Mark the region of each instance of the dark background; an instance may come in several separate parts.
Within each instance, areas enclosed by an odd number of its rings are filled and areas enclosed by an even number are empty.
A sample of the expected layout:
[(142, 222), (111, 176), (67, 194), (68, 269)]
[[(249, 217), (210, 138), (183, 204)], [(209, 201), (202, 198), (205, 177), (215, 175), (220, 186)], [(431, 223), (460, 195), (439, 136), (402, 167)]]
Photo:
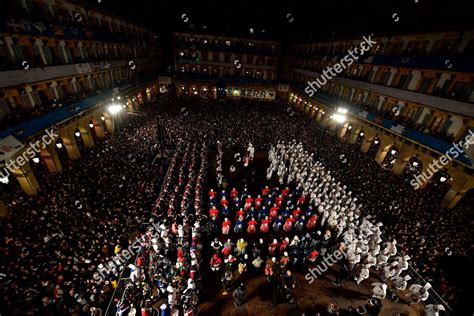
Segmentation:
[[(307, 41), (322, 38), (348, 36), (359, 36), (371, 34), (379, 35), (390, 32), (394, 34), (433, 31), (465, 30), (474, 27), (474, 0), (348, 0), (302, 1), (236, 0), (232, 1), (212, 0), (192, 1), (170, 0), (102, 0), (83, 0), (88, 3), (143, 25), (155, 32), (157, 36), (157, 43), (162, 49), (165, 67), (173, 65), (172, 50), (172, 32), (183, 31), (273, 39), (280, 40), (284, 44), (294, 41)], [(184, 22), (182, 18), (183, 13), (187, 15), (188, 21)], [(254, 34), (250, 34), (249, 29), (254, 28)], [(394, 13), (400, 19), (395, 22)]]
[[(215, 33), (249, 34), (249, 28), (252, 27), (257, 30), (266, 29), (266, 36), (272, 35), (280, 39), (301, 39), (312, 33), (319, 36), (346, 35), (399, 31), (413, 31), (431, 29), (435, 31), (452, 27), (466, 28), (474, 25), (474, 0), (358, 0), (293, 1), (243, 0), (226, 1), (218, 0), (189, 1), (171, 0), (100, 0), (85, 0), (89, 3), (141, 23), (159, 33), (189, 29), (191, 24), (197, 29), (204, 24), (208, 26), (207, 31)], [(187, 14), (189, 20), (185, 24), (181, 18), (181, 14)], [(286, 17), (290, 12), (295, 20), (290, 23)], [(400, 20), (396, 23), (392, 16), (396, 12)]]

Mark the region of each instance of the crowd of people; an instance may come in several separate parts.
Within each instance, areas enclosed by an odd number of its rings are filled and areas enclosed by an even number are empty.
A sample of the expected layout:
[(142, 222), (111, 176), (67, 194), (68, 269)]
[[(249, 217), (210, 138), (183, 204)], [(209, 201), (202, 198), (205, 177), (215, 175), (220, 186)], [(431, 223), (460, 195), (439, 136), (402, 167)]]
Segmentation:
[(201, 147), (197, 143), (191, 144), (184, 144), (180, 143), (176, 150), (160, 195), (153, 210), (151, 220), (155, 229), (143, 251), (139, 254), (124, 295), (117, 305), (119, 315), (129, 313), (131, 309), (141, 310), (143, 316), (155, 312), (164, 315), (179, 312), (185, 315), (195, 315), (197, 311), (198, 297), (199, 292), (202, 287), (200, 269), (203, 246), (200, 239), (201, 231), (201, 222), (206, 219), (201, 215), (202, 192), (207, 173), (207, 160), (208, 150), (206, 145)]
[(141, 116), (127, 117), (126, 125), (112, 136), (102, 141), (96, 140), (96, 148), (81, 152), (81, 159), (74, 161), (63, 159), (63, 172), (51, 176), (42, 164), (33, 164), (33, 169), (41, 186), (38, 196), (26, 196), (11, 178), (8, 186), (2, 185), (1, 196), (9, 211), (9, 217), (2, 220), (0, 250), (0, 272), (2, 276), (0, 283), (0, 314), (11, 315), (69, 315), (90, 314), (91, 307), (99, 307), (105, 311), (123, 266), (118, 266), (101, 278), (94, 278), (100, 264), (105, 265), (113, 260), (121, 249), (127, 249), (133, 240), (147, 231), (143, 223), (147, 221), (166, 168), (159, 163), (151, 164), (159, 150), (154, 116)]
[[(249, 142), (255, 151), (269, 152), (273, 144), (290, 144), (295, 140), (316, 157), (335, 180), (361, 204), (360, 218), (369, 216), (375, 223), (382, 222), (383, 235), (391, 241), (396, 239), (398, 252), (410, 254), (410, 263), (449, 303), (459, 303), (459, 290), (440, 264), (440, 259), (455, 256), (471, 258), (470, 245), (469, 215), (463, 205), (448, 211), (438, 205), (446, 190), (445, 184), (433, 182), (426, 189), (415, 191), (403, 178), (381, 169), (375, 161), (345, 139), (340, 140), (300, 113), (289, 115), (284, 102), (262, 102), (246, 99), (216, 100), (163, 95), (142, 110), (145, 115), (129, 117), (127, 127), (83, 154), (81, 160), (64, 163), (64, 171), (56, 176), (36, 171), (43, 189), (37, 197), (26, 197), (11, 183), (2, 193), (2, 199), (6, 202), (10, 216), (2, 225), (0, 273), (7, 275), (1, 281), (2, 307), (12, 316), (38, 312), (44, 315), (63, 314), (74, 315), (98, 306), (105, 311), (124, 265), (109, 273), (100, 281), (95, 278), (99, 264), (105, 265), (140, 236), (139, 259), (132, 267), (133, 280), (122, 300), (115, 302), (120, 310), (163, 307), (166, 312), (177, 302), (191, 298), (186, 310), (195, 311), (194, 296), (198, 291), (200, 262), (199, 253), (200, 238), (193, 238), (208, 221), (202, 204), (195, 205), (196, 192), (202, 192), (204, 186), (198, 187), (203, 159), (200, 151), (206, 145), (212, 154), (218, 140), (224, 153), (248, 152)], [(314, 237), (324, 217), (328, 214), (324, 224), (332, 227), (331, 237), (345, 237), (341, 219), (333, 217), (330, 210), (313, 209), (310, 214), (294, 200), (295, 209), (271, 211), (274, 203), (263, 211), (266, 202), (262, 194), (261, 209), (254, 208), (258, 196), (254, 195), (247, 211), (243, 199), (244, 221), (235, 233), (239, 217), (230, 211), (227, 220), (222, 209), (218, 211), (219, 222), (209, 228), (221, 235), (238, 233), (249, 238), (254, 235), (272, 235), (274, 223), (282, 220), (279, 233)], [(165, 181), (163, 197), (155, 202), (165, 170), (151, 163), (158, 150), (157, 120), (163, 129), (168, 144), (203, 144), (200, 150), (181, 145), (180, 156), (175, 156), (170, 164), (187, 161), (182, 178), (176, 164), (170, 178)], [(278, 157), (276, 164), (270, 158), (269, 178), (281, 178), (281, 194), (288, 183), (298, 181), (298, 174), (285, 169)], [(321, 197), (307, 193), (303, 205), (311, 201), (319, 205)], [(160, 227), (158, 236), (148, 229), (150, 217)], [(241, 298), (245, 289), (239, 287), (234, 298)], [(165, 279), (156, 278), (157, 271), (165, 271)], [(286, 269), (281, 272), (278, 282), (283, 282)], [(180, 115), (180, 109), (184, 104), (187, 115)], [(196, 268), (195, 276), (190, 276), (191, 266)], [(276, 150), (274, 146), (269, 156), (275, 158)], [(276, 242), (281, 245), (286, 239), (278, 237)], [(221, 170), (229, 170), (223, 161)], [(316, 228), (310, 228), (316, 217)], [(232, 205), (232, 192), (227, 202)], [(263, 248), (268, 251), (268, 240)], [(246, 260), (246, 267), (253, 264)], [(324, 132), (324, 137), (315, 137)], [(297, 190), (305, 191), (301, 185)]]

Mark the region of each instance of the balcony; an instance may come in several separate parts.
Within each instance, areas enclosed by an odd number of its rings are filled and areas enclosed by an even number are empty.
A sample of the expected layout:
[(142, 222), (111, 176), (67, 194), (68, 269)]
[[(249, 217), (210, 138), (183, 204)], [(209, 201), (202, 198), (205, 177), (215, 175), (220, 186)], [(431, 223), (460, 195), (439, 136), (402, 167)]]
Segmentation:
[(211, 44), (192, 43), (180, 42), (176, 42), (176, 48), (181, 49), (189, 49), (205, 51), (209, 51), (229, 53), (235, 53), (256, 55), (271, 56), (277, 56), (277, 49), (273, 50), (269, 50), (238, 46), (219, 45)]
[[(405, 53), (399, 56), (375, 55), (369, 56), (365, 56), (356, 62), (360, 64), (369, 64), (408, 68), (441, 70), (453, 72), (474, 73), (474, 57), (454, 56), (452, 54), (428, 56), (417, 56), (414, 54), (409, 54)], [(346, 52), (329, 55), (321, 53), (319, 54), (297, 52), (292, 56), (297, 59), (320, 60), (334, 60), (336, 61), (344, 58), (347, 54)]]
[[(342, 85), (363, 90), (369, 92), (392, 97), (397, 99), (424, 105), (448, 112), (471, 117), (474, 117), (474, 108), (472, 104), (421, 93), (413, 91), (400, 89), (351, 79), (339, 77), (335, 77), (330, 80), (333, 82)], [(306, 70), (298, 68), (294, 68), (293, 71), (300, 74), (314, 78), (319, 77), (321, 73)]]
[(177, 75), (181, 78), (186, 80), (207, 81), (223, 82), (228, 84), (233, 83), (240, 83), (261, 84), (273, 84), (276, 82), (272, 80), (268, 80), (252, 78), (236, 76), (225, 76), (211, 75), (195, 74), (187, 73), (185, 74)]
[[(377, 125), (386, 129), (393, 133), (397, 134), (417, 143), (421, 144), (439, 153), (444, 154), (450, 150), (453, 146), (452, 143), (439, 139), (431, 135), (425, 134), (416, 130), (399, 124), (392, 120), (384, 119), (377, 115), (377, 114), (361, 110), (357, 105), (343, 101), (345, 106), (352, 115), (370, 122), (375, 125)], [(338, 99), (323, 92), (318, 91), (310, 98), (318, 100), (331, 105), (335, 105), (341, 103)], [(460, 155), (455, 159), (469, 166), (473, 167), (471, 160), (465, 155)], [(304, 91), (306, 85), (300, 84), (297, 88), (302, 95), (306, 95)]]
[(122, 33), (112, 33), (109, 29), (98, 27), (94, 27), (73, 21), (56, 21), (48, 22), (39, 20), (35, 21), (24, 20), (20, 18), (16, 19), (8, 19), (0, 18), (0, 33), (24, 34), (27, 35), (51, 37), (58, 37), (62, 39), (90, 40), (113, 43), (125, 43), (132, 44), (138, 41), (144, 41), (146, 38), (140, 38)]
[[(236, 65), (232, 62), (222, 62), (218, 61), (198, 60), (190, 58), (178, 58), (176, 63), (183, 63), (197, 65), (216, 66), (229, 67), (234, 68)], [(271, 65), (249, 64), (241, 64), (241, 68), (248, 69), (270, 70), (275, 70), (276, 65)]]
[[(119, 68), (128, 66), (128, 60), (113, 60), (109, 62), (87, 63), (68, 64), (59, 66), (48, 66), (18, 70), (13, 70), (0, 72), (0, 88), (27, 84), (42, 81), (52, 80), (58, 78), (74, 76), (88, 74), (93, 72)], [(135, 65), (140, 65), (149, 63), (150, 58), (142, 58), (134, 60)]]
[(99, 104), (110, 100), (117, 91), (122, 92), (138, 87), (152, 80), (148, 76), (134, 82), (125, 83), (118, 87), (105, 91), (98, 95), (93, 96), (47, 114), (32, 120), (20, 124), (0, 132), (0, 138), (6, 137), (12, 135), (20, 141), (36, 134), (51, 126), (59, 123), (81, 114)]

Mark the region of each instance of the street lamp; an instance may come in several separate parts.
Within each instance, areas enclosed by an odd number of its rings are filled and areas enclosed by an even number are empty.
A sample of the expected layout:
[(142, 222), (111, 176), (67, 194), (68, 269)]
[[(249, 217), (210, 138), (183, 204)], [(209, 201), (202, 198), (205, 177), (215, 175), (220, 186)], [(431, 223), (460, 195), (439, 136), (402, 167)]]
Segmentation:
[(113, 104), (108, 107), (108, 111), (113, 115), (114, 115), (120, 112), (121, 110), (122, 112), (122, 107), (120, 105), (116, 104)]
[(40, 162), (40, 159), (38, 157), (34, 157), (32, 160), (35, 164), (36, 162), (36, 164)]
[[(338, 108), (336, 113), (330, 116), (330, 120), (332, 120), (336, 122), (337, 123), (345, 123), (347, 119), (346, 115), (345, 115), (347, 112), (347, 110), (342, 108)], [(324, 124), (323, 122), (323, 127), (321, 130), (320, 140), (319, 143), (321, 144), (322, 142), (323, 134), (326, 130), (328, 123), (329, 125), (329, 120), (326, 120)], [(325, 113), (323, 110), (322, 114), (324, 115)]]

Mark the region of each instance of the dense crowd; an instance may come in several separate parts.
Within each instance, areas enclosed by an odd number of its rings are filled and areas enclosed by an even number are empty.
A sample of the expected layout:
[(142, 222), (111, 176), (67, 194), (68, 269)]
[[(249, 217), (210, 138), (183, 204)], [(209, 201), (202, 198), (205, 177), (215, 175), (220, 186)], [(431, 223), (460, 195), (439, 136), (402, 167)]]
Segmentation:
[[(453, 304), (459, 304), (460, 290), (448, 277), (440, 263), (440, 259), (452, 257), (465, 257), (472, 258), (469, 223), (466, 219), (473, 218), (462, 203), (457, 207), (448, 211), (439, 206), (442, 198), (449, 188), (447, 184), (432, 180), (425, 189), (415, 191), (406, 178), (394, 174), (388, 170), (382, 170), (372, 157), (360, 151), (358, 144), (351, 144), (347, 141), (349, 134), (341, 142), (336, 135), (325, 130), (301, 113), (296, 113), (284, 103), (272, 103), (244, 100), (205, 100), (194, 98), (180, 98), (173, 101), (176, 105), (169, 115), (161, 110), (163, 126), (173, 135), (189, 139), (207, 139), (211, 143), (221, 141), (226, 149), (244, 151), (249, 141), (253, 144), (257, 150), (268, 150), (272, 143), (279, 141), (289, 142), (293, 140), (301, 141), (306, 148), (317, 153), (319, 159), (332, 171), (336, 179), (347, 186), (364, 204), (364, 213), (380, 220), (385, 224), (384, 229), (387, 237), (394, 236), (398, 241), (400, 248), (409, 251), (412, 257), (411, 263), (422, 276), (431, 282), (436, 290), (447, 300)], [(181, 105), (186, 105), (187, 116), (179, 117), (178, 113)], [(319, 137), (323, 133), (324, 137)]]
[(75, 315), (89, 311), (92, 306), (105, 308), (108, 304), (121, 268), (112, 271), (103, 278), (94, 277), (99, 265), (106, 265), (123, 249), (127, 249), (132, 240), (145, 233), (144, 221), (148, 221), (151, 208), (159, 190), (159, 182), (165, 168), (151, 164), (158, 151), (157, 130), (153, 116), (136, 116), (127, 118), (126, 126), (112, 137), (101, 142), (94, 148), (81, 153), (82, 157), (76, 161), (62, 160), (64, 171), (53, 176), (39, 166), (34, 168), (42, 188), (37, 196), (29, 197), (19, 193), (20, 189), (15, 187), (15, 182), (11, 181), (8, 187), (2, 186), (2, 199), (6, 202), (10, 217), (2, 222), (0, 272), (5, 275), (0, 284), (1, 299), (0, 308), (2, 314), (15, 315)]
[[(224, 152), (244, 152), (251, 142), (254, 151), (268, 151), (273, 143), (297, 140), (310, 152), (314, 152), (336, 180), (345, 185), (364, 206), (361, 213), (384, 223), (383, 232), (386, 237), (398, 241), (397, 246), (401, 252), (410, 254), (412, 266), (451, 302), (457, 302), (456, 292), (438, 265), (439, 258), (451, 255), (471, 257), (469, 226), (465, 219), (470, 217), (461, 206), (448, 211), (438, 206), (446, 188), (440, 183), (431, 183), (427, 189), (416, 191), (402, 178), (380, 168), (373, 158), (359, 151), (357, 146), (337, 139), (332, 133), (323, 131), (320, 126), (281, 102), (259, 102), (246, 99), (234, 100), (208, 100), (186, 97), (161, 96), (151, 109), (143, 111), (147, 115), (127, 118), (129, 126), (86, 153), (78, 161), (65, 163), (65, 171), (54, 176), (46, 175), (39, 176), (43, 189), (37, 197), (26, 197), (9, 187), (1, 196), (8, 206), (11, 216), (3, 225), (2, 255), (0, 272), (8, 276), (1, 281), (2, 307), (13, 315), (35, 311), (44, 314), (75, 314), (92, 306), (106, 308), (121, 268), (111, 272), (99, 281), (94, 277), (99, 264), (105, 265), (130, 245), (136, 236), (146, 236), (148, 225), (139, 225), (150, 220), (154, 204), (156, 213), (166, 212), (166, 216), (155, 220), (166, 227), (160, 229), (160, 237), (153, 242), (149, 230), (147, 240), (140, 243), (140, 253), (170, 257), (169, 264), (175, 267), (180, 255), (167, 253), (162, 233), (172, 231), (172, 241), (180, 237), (179, 224), (187, 218), (176, 210), (192, 209), (193, 199), (184, 197), (187, 191), (196, 192), (195, 181), (189, 189), (186, 184), (199, 172), (200, 164), (194, 164), (182, 178), (175, 172), (166, 196), (158, 209), (154, 202), (159, 191), (160, 176), (164, 171), (151, 163), (158, 150), (157, 120), (163, 129), (167, 143), (205, 143), (212, 148), (220, 141)], [(147, 282), (163, 283), (172, 286), (171, 291), (164, 290), (160, 296), (148, 291), (148, 299), (136, 294), (117, 303), (120, 308), (151, 308), (152, 303), (168, 295), (166, 302), (167, 308), (176, 300), (177, 287), (180, 295), (188, 289), (189, 274), (180, 275), (173, 267), (166, 280), (153, 280), (154, 272), (140, 267), (150, 267), (148, 260), (134, 265), (135, 280), (141, 282), (144, 275)], [(183, 265), (191, 267), (192, 225), (188, 224), (182, 246)], [(256, 214), (254, 220), (265, 221), (265, 215)], [(177, 252), (179, 243), (173, 243), (173, 251)], [(297, 229), (293, 223), (291, 230)], [(323, 132), (325, 137), (318, 137)]]

